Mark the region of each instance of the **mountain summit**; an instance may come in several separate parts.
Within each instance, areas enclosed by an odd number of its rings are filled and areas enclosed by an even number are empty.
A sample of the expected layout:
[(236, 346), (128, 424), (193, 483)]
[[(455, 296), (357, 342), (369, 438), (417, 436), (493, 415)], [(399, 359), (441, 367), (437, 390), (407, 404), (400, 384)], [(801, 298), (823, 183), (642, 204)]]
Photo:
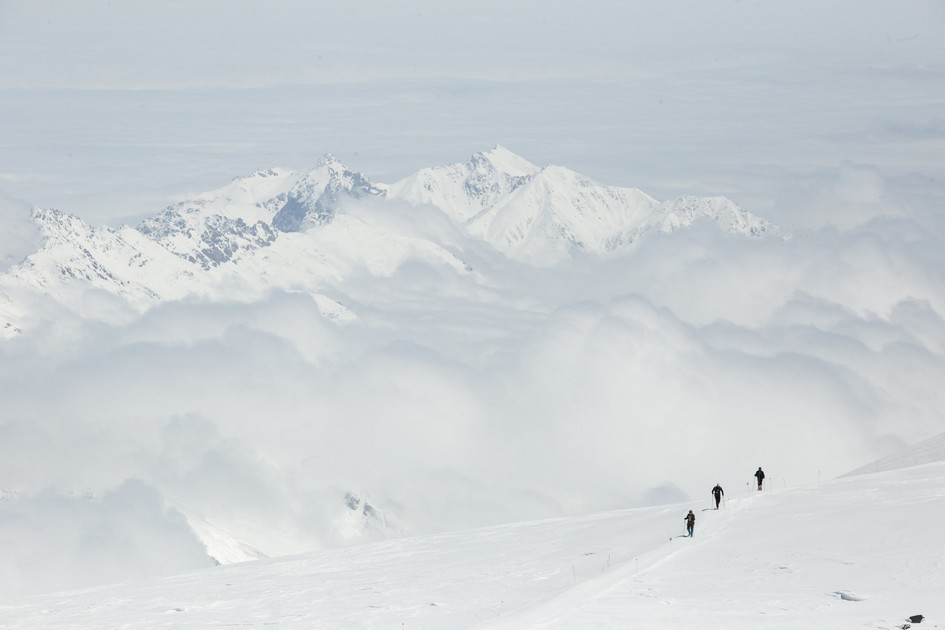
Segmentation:
[(436, 167), (425, 168), (388, 187), (387, 195), (392, 198), (402, 199), (414, 204), (428, 204), (440, 208), (455, 221), (464, 222), (498, 203), (530, 180), (541, 169), (502, 146), (497, 145), (489, 152), (477, 152), (465, 162)]
[(283, 232), (296, 232), (312, 226), (327, 223), (333, 218), (341, 196), (347, 195), (356, 198), (380, 195), (382, 191), (376, 187), (362, 174), (351, 170), (331, 154), (327, 154), (313, 168), (303, 174), (288, 193), (285, 203), (272, 218), (273, 227)]

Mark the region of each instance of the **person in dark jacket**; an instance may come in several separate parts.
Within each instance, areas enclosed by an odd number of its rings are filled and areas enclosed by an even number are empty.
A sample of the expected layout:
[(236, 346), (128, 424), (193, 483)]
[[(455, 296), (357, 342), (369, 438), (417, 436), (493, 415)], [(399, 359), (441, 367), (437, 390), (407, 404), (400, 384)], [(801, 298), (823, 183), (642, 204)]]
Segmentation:
[(720, 485), (721, 484), (717, 484), (711, 491), (714, 496), (716, 505), (715, 509), (718, 510), (720, 505), (722, 496), (724, 495), (724, 491)]
[(763, 486), (763, 481), (765, 477), (765, 474), (760, 466), (754, 475), (756, 477), (758, 485), (758, 491), (762, 490)]
[(695, 516), (692, 510), (689, 511), (685, 518), (687, 527), (688, 536), (691, 537), (693, 536), (695, 520)]

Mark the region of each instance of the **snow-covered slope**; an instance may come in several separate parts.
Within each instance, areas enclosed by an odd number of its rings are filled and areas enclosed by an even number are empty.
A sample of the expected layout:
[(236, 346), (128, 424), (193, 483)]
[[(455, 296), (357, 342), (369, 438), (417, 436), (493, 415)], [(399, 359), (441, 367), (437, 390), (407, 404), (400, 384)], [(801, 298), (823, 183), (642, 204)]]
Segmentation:
[(277, 235), (270, 225), (275, 205), (285, 200), (287, 188), (299, 177), (295, 173), (274, 169), (259, 170), (248, 177), (237, 178), (224, 187), (180, 202), (163, 210), (160, 214), (141, 223), (136, 229), (172, 253), (206, 270), (232, 260), (240, 254), (270, 245)]
[(267, 558), (268, 554), (254, 547), (238, 535), (214, 524), (205, 518), (194, 513), (182, 510), (178, 505), (177, 509), (184, 514), (189, 525), (199, 540), (204, 544), (211, 559), (218, 564), (233, 564)]
[(25, 319), (24, 312), (16, 307), (10, 297), (0, 292), (0, 339), (14, 337), (22, 333), (22, 329), (15, 323)]
[[(793, 489), (729, 496), (723, 510), (707, 510), (703, 503), (621, 511), (575, 518), (520, 523), (484, 529), (377, 543), (275, 560), (263, 560), (160, 579), (36, 597), (0, 606), (0, 626), (23, 628), (199, 628), (243, 625), (288, 628), (416, 628), (456, 630), (466, 628), (652, 628), (657, 629), (856, 628), (891, 629), (907, 627), (909, 616), (923, 615), (922, 627), (945, 627), (945, 572), (945, 546), (934, 524), (945, 519), (945, 504), (940, 498), (945, 476), (945, 464), (938, 463)], [(698, 513), (694, 538), (681, 537), (684, 515), (690, 507)]]
[(162, 299), (175, 299), (186, 293), (195, 278), (194, 267), (179, 259), (159, 244), (131, 228), (91, 227), (78, 218), (59, 211), (35, 208), (32, 215), (46, 238), (43, 248), (0, 277), (0, 288), (5, 283), (21, 287), (31, 287), (53, 295), (67, 296), (92, 288), (100, 289), (124, 298), (135, 307), (141, 309)]

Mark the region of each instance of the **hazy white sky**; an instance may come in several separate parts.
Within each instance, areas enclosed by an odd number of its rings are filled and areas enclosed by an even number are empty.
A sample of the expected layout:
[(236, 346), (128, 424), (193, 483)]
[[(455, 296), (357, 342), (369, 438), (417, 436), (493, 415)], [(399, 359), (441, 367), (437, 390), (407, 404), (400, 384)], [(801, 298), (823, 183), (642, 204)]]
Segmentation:
[(781, 188), (822, 168), (835, 168), (845, 161), (879, 166), (888, 177), (914, 172), (942, 180), (945, 86), (945, 9), (940, 2), (807, 2), (780, 4), (741, 1), (705, 2), (407, 2), (18, 2), (0, 1), (0, 190), (25, 202), (58, 207), (97, 222), (129, 220), (159, 209), (175, 196), (217, 187), (231, 178), (267, 166), (305, 167), (330, 151), (377, 181), (392, 181), (424, 166), (453, 162), (499, 142), (539, 164), (561, 163), (607, 183), (639, 187), (657, 196), (723, 193), (761, 215), (770, 209)]
[(7, 86), (101, 88), (249, 87), (327, 82), (396, 79), (468, 78), (519, 80), (526, 78), (636, 78), (674, 70), (809, 63), (839, 67), (924, 65), (937, 56), (945, 10), (938, 2), (799, 2), (788, 5), (745, 1), (645, 3), (641, 2), (544, 0), (466, 2), (422, 0), (398, 2), (359, 1), (339, 3), (280, 0), (273, 2), (162, 2), (94, 0), (89, 2), (4, 2), (2, 6), (2, 69)]

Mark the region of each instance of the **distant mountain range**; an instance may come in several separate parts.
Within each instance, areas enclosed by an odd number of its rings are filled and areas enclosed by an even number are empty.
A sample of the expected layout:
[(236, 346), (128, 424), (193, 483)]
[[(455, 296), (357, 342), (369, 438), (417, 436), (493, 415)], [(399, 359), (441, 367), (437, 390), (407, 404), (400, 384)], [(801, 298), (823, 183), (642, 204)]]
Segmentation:
[(408, 229), (394, 221), (377, 221), (351, 210), (359, 203), (377, 204), (383, 212), (396, 213), (407, 204), (430, 207), (443, 214), (469, 242), (485, 242), (499, 254), (521, 265), (556, 266), (578, 251), (602, 257), (622, 254), (652, 233), (677, 231), (704, 220), (737, 237), (757, 238), (777, 233), (778, 228), (722, 197), (687, 197), (661, 202), (636, 189), (606, 186), (561, 166), (539, 167), (500, 146), (476, 154), (466, 162), (424, 169), (392, 185), (376, 184), (328, 154), (308, 171), (261, 170), (221, 188), (172, 205), (135, 227), (94, 227), (60, 210), (34, 208), (32, 216), (46, 238), (42, 248), (0, 276), (0, 337), (12, 337), (29, 328), (35, 317), (30, 296), (42, 296), (81, 314), (81, 295), (93, 288), (118, 297), (134, 312), (142, 312), (159, 302), (193, 296), (211, 300), (230, 297), (235, 285), (243, 295), (275, 288), (307, 291), (315, 296), (324, 315), (339, 321), (357, 316), (322, 291), (342, 281), (355, 268), (380, 277), (391, 275), (409, 259), (444, 267), (461, 276), (474, 273), (456, 242), (438, 242), (435, 230)]

